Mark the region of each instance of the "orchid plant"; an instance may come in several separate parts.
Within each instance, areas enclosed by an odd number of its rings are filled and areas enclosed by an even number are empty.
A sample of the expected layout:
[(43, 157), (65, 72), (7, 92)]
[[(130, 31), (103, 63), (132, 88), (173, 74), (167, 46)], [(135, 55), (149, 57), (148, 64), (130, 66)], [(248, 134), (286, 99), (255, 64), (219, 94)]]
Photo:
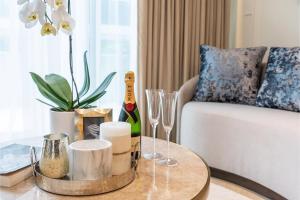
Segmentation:
[[(67, 80), (63, 77), (57, 74), (52, 74), (46, 75), (44, 79), (37, 74), (32, 72), (30, 73), (33, 80), (37, 86), (41, 94), (53, 103), (49, 103), (39, 99), (37, 100), (51, 107), (56, 111), (72, 111), (78, 108), (88, 108), (93, 107), (91, 104), (98, 100), (106, 93), (106, 89), (116, 73), (114, 72), (109, 74), (95, 91), (88, 95), (87, 94), (90, 88), (90, 79), (87, 58), (87, 50), (84, 54), (84, 71), (85, 73), (83, 86), (79, 92), (75, 80), (73, 70), (72, 38), (72, 33), (75, 27), (75, 21), (71, 15), (71, 9), (70, 0), (18, 0), (17, 3), (22, 6), (22, 7), (19, 13), (20, 20), (24, 23), (26, 28), (32, 28), (39, 22), (41, 25), (41, 36), (50, 35), (56, 36), (60, 31), (68, 35), (69, 39), (69, 67), (72, 80), (72, 86), (70, 86)], [(76, 95), (74, 100), (73, 89), (75, 89)]]

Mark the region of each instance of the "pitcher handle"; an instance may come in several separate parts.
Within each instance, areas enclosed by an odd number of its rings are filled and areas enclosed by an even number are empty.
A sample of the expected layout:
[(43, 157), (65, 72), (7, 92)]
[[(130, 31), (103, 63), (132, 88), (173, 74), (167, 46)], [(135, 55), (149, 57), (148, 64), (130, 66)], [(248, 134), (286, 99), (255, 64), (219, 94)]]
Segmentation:
[(33, 173), (33, 177), (34, 175), (36, 178), (37, 174), (36, 176), (35, 166), (37, 162), (36, 150), (34, 146), (31, 146), (30, 149), (30, 157), (31, 165)]

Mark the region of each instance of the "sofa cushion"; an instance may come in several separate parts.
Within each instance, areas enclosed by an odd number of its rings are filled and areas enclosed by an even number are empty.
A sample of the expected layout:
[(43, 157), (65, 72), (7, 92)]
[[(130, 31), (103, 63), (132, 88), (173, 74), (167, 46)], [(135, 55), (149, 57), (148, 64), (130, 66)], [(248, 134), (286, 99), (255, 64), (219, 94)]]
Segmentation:
[(196, 92), (193, 99), (197, 101), (225, 102), (245, 104), (249, 104), (254, 105), (256, 100), (257, 93), (260, 80), (261, 71), (260, 64), (267, 49), (266, 47), (247, 48), (227, 49), (221, 49), (206, 45), (200, 46), (201, 64), (199, 81), (196, 90)]
[(300, 47), (295, 48), (272, 48), (271, 47), (266, 71), (265, 78), (259, 91), (256, 104), (262, 107), (277, 108), (287, 110), (300, 112)]
[[(229, 103), (202, 102), (190, 102), (184, 105), (183, 109), (188, 115), (189, 121), (193, 114), (194, 120), (200, 122), (200, 115), (211, 116), (212, 123), (214, 123), (214, 117), (229, 118), (236, 121), (238, 124), (242, 121), (258, 126), (265, 126), (274, 129), (278, 129), (287, 130), (294, 133), (299, 133), (300, 137), (300, 113), (298, 113), (274, 109), (263, 108), (254, 106), (233, 104)], [(275, 121), (276, 125), (273, 124)]]

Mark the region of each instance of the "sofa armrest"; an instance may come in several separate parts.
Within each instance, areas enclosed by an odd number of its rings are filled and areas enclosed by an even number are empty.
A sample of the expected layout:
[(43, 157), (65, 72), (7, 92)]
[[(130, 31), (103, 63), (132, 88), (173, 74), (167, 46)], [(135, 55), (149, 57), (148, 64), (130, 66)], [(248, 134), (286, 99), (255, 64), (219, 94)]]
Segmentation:
[(176, 142), (180, 144), (180, 133), (181, 117), (182, 109), (184, 105), (192, 99), (199, 79), (199, 75), (197, 75), (183, 84), (179, 90), (177, 106), (177, 115), (176, 124), (177, 124), (176, 128), (177, 132), (176, 137)]

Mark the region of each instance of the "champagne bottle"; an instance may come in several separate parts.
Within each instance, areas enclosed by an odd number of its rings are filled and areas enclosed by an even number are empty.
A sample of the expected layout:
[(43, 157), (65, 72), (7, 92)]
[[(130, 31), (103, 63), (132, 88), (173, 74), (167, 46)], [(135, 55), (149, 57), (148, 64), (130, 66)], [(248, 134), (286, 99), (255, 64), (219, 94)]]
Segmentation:
[(130, 71), (125, 74), (125, 83), (126, 87), (125, 92), (125, 97), (124, 101), (119, 117), (119, 121), (127, 122), (131, 124), (131, 153), (133, 154), (134, 149), (136, 144), (137, 144), (136, 150), (137, 154), (136, 158), (139, 158), (141, 154), (141, 121), (139, 111), (136, 102), (134, 92), (134, 80), (135, 82), (134, 72)]

